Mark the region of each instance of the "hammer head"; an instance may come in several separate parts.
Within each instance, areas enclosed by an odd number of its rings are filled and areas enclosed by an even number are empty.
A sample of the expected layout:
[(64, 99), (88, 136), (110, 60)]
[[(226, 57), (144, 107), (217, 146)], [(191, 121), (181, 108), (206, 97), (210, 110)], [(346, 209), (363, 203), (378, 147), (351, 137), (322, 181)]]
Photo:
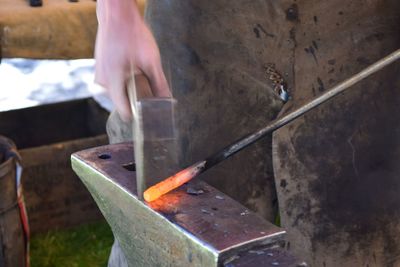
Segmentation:
[(139, 115), (141, 118), (143, 134), (144, 134), (144, 141), (163, 140), (176, 139), (176, 133), (174, 116), (174, 112), (176, 101), (174, 98), (145, 98), (138, 101)]
[(176, 100), (172, 98), (145, 98), (138, 101), (137, 105), (138, 117), (138, 123), (134, 126), (135, 136), (135, 154), (138, 196), (141, 198), (145, 190), (151, 186), (161, 181), (166, 177), (174, 173), (178, 168), (178, 159), (177, 134), (175, 124), (174, 112), (176, 104)]

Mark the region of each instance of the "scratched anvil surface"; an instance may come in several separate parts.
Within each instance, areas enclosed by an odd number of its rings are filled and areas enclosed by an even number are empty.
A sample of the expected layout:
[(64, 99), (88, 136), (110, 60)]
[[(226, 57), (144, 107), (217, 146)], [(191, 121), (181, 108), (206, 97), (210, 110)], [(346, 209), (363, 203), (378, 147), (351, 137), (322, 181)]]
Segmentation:
[[(265, 255), (258, 260), (275, 262), (278, 256), (283, 259), (280, 266), (295, 266), (295, 259), (281, 250), (274, 250), (282, 244), (285, 233), (283, 229), (271, 224), (221, 192), (199, 180), (185, 185), (163, 196), (154, 202), (148, 203), (138, 200), (136, 193), (135, 168), (133, 161), (133, 148), (131, 143), (122, 143), (85, 150), (72, 155), (72, 167), (91, 193), (120, 243), (131, 266), (217, 266), (229, 260), (233, 261), (239, 258), (239, 254), (257, 250), (259, 255)], [(272, 248), (277, 257), (270, 256), (266, 251)], [(201, 189), (202, 193), (198, 194), (188, 193), (190, 188), (195, 191)], [(254, 265), (236, 265), (240, 266), (256, 266)]]

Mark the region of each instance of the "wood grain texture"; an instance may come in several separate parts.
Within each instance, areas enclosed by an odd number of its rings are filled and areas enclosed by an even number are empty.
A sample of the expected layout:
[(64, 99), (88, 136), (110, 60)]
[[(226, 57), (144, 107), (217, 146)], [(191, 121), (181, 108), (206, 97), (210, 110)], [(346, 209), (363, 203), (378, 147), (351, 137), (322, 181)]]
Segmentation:
[[(86, 189), (73, 172), (69, 163), (70, 156), (73, 152), (107, 143), (107, 138), (105, 134), (105, 123), (108, 113), (100, 107), (91, 99), (81, 99), (67, 102), (50, 104), (0, 113), (0, 127), (2, 134), (13, 140), (17, 146), (22, 159), (23, 172), (22, 179), (31, 232), (44, 232), (52, 229), (68, 227), (97, 220), (102, 218), (100, 213)], [(0, 211), (2, 207), (2, 194), (6, 195), (0, 190)]]
[[(0, 164), (0, 249), (0, 266), (13, 266), (24, 267), (25, 265), (24, 259), (25, 251), (25, 245), (23, 228), (22, 226), (19, 208), (17, 204), (16, 176), (15, 167), (15, 159), (10, 158)], [(4, 144), (0, 144), (0, 146), (4, 146)]]
[(4, 58), (12, 58), (19, 57), (23, 58), (56, 59), (92, 58), (97, 28), (97, 21), (95, 12), (96, 2), (88, 0), (82, 0), (76, 3), (60, 0), (53, 0), (43, 1), (43, 6), (34, 8), (29, 6), (28, 1), (22, 0), (0, 0), (0, 34), (1, 56)]
[[(43, 7), (30, 7), (27, 0), (0, 0), (0, 44), (1, 52), (0, 57), (7, 58), (25, 58), (48, 59), (67, 59), (92, 58), (94, 54), (94, 47), (96, 36), (97, 27), (96, 8), (96, 2), (91, 0), (82, 0), (72, 3), (66, 0), (43, 0)], [(138, 0), (139, 10), (143, 15), (146, 5), (146, 0)]]

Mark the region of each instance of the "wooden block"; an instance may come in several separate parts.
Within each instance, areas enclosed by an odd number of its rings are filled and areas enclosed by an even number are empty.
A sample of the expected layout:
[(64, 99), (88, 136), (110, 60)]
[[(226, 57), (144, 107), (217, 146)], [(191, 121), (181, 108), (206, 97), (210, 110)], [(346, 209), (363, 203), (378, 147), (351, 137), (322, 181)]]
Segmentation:
[(75, 152), (86, 148), (98, 146), (107, 143), (107, 137), (105, 133), (105, 124), (108, 116), (107, 112), (91, 99), (82, 99), (60, 103), (50, 104), (18, 110), (14, 110), (0, 113), (0, 124), (1, 134), (8, 137), (14, 141), (22, 158), (23, 171), (22, 180), (30, 225), (32, 233), (43, 232), (53, 229), (69, 227), (101, 219), (102, 217), (92, 198), (78, 178), (73, 172), (70, 165), (70, 155)]
[[(29, 0), (0, 0), (0, 45), (1, 51), (0, 58), (17, 58), (56, 59), (67, 59), (92, 58), (94, 54), (94, 47), (97, 29), (96, 6), (96, 2), (92, 0), (79, 0), (79, 2), (70, 2), (67, 0), (43, 0), (43, 7), (29, 7)], [(139, 9), (143, 15), (147, 0), (138, 0)]]
[(25, 251), (24, 234), (20, 216), (20, 212), (17, 203), (17, 195), (15, 175), (16, 175), (15, 168), (15, 160), (11, 158), (0, 164), (0, 241), (0, 266), (15, 266), (24, 267), (25, 265), (24, 261)]
[(86, 138), (38, 147), (20, 150), (24, 170), (22, 178), (30, 226), (33, 233), (44, 232), (53, 229), (65, 228), (81, 224), (101, 220), (102, 216), (92, 198), (82, 183), (74, 173), (71, 168), (69, 160), (71, 154), (82, 149), (96, 146), (107, 143), (107, 139), (106, 135), (101, 135), (97, 137)]
[(30, 7), (28, 0), (0, 0), (0, 36), (1, 56), (4, 58), (12, 58), (19, 57), (23, 58), (56, 59), (92, 58), (97, 28), (97, 21), (95, 12), (96, 2), (89, 0), (82, 0), (73, 3), (66, 0), (43, 0), (43, 7)]

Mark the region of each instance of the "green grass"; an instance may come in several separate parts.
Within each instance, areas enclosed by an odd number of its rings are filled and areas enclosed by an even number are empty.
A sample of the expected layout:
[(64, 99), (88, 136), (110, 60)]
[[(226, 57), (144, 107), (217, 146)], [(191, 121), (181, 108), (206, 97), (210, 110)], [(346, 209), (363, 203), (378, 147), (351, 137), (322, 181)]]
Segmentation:
[(52, 231), (45, 234), (34, 235), (31, 240), (31, 267), (92, 267), (107, 266), (108, 258), (113, 241), (113, 236), (111, 231), (106, 222), (100, 222), (77, 227), (66, 230)]

